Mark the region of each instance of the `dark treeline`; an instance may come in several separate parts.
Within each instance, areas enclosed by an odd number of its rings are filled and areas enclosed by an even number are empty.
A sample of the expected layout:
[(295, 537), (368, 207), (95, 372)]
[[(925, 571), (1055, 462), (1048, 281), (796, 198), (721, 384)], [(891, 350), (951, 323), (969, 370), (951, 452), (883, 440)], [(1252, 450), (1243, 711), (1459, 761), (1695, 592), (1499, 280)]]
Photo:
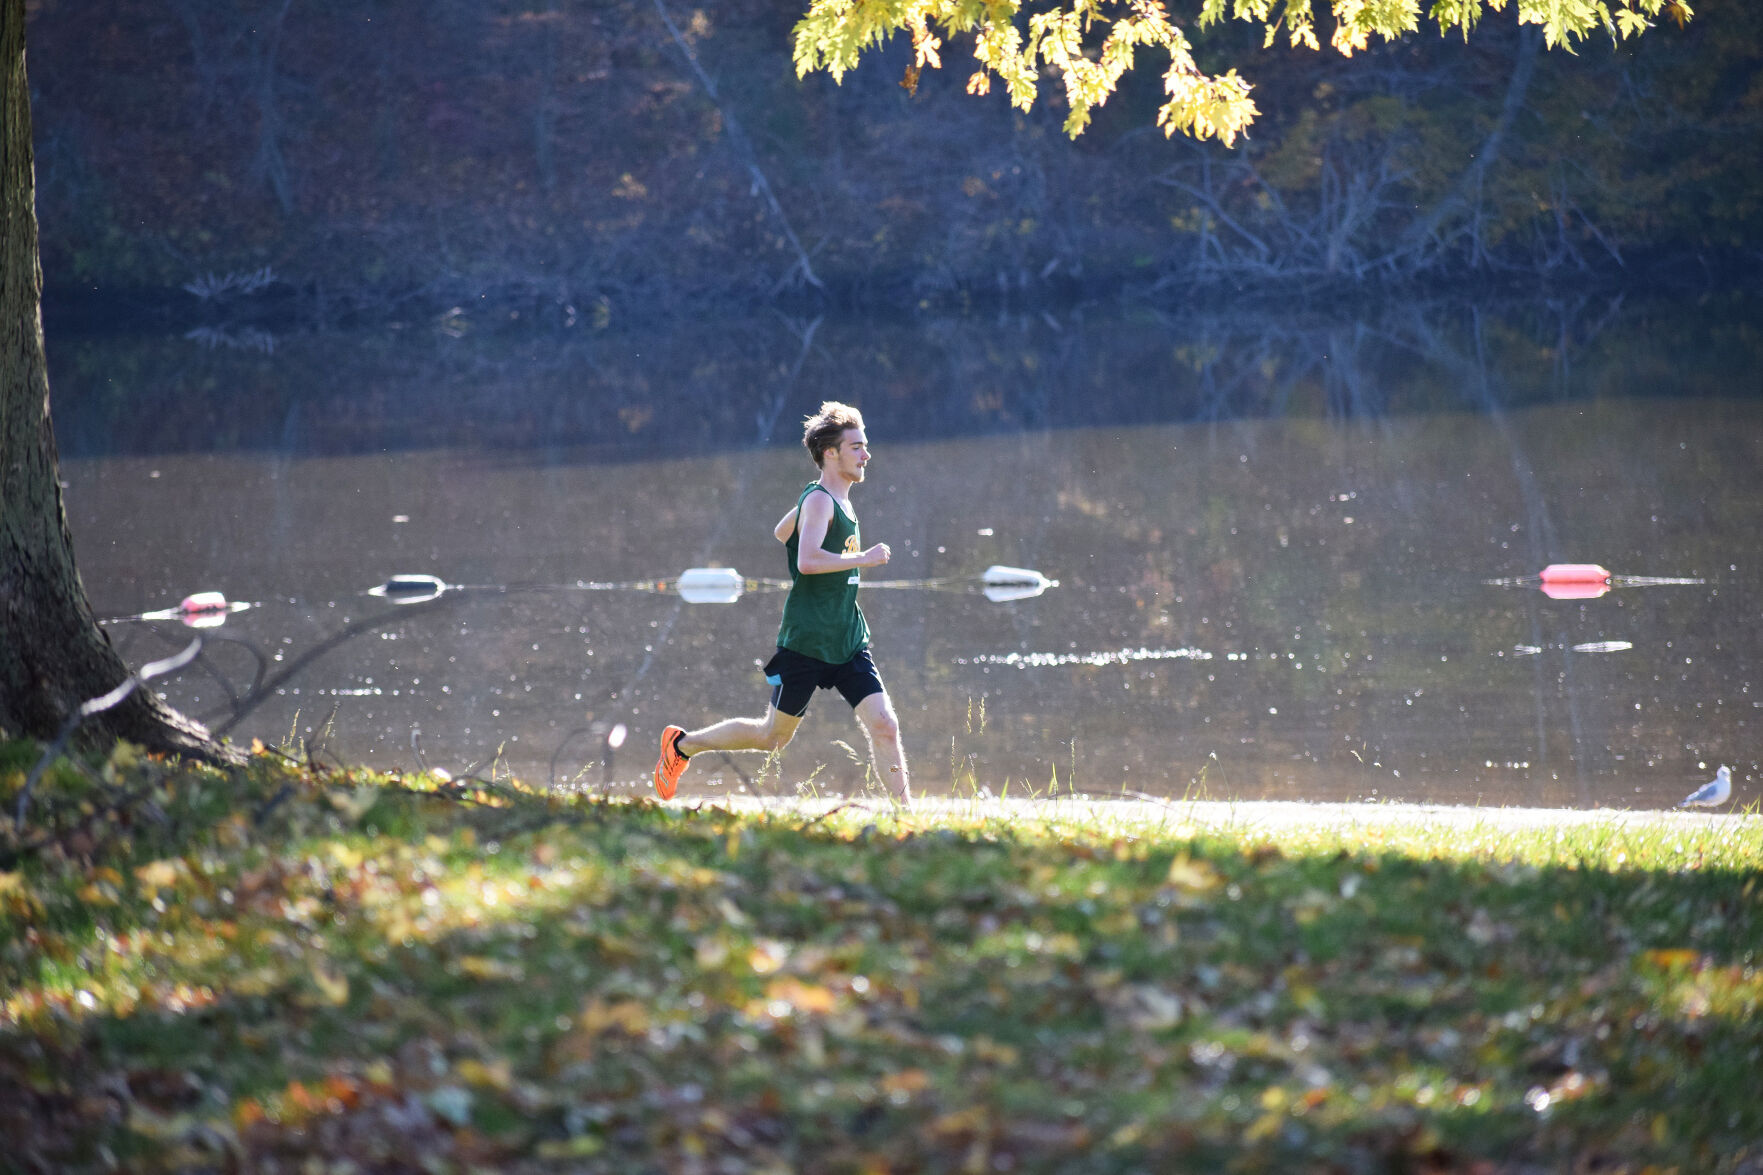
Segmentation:
[(1159, 66), (1128, 82), (1081, 140), (1067, 141), (1055, 87), (1028, 114), (962, 92), (967, 72), (953, 46), (910, 96), (899, 83), (909, 50), (898, 42), (844, 80), (794, 78), (788, 36), (798, 5), (731, 0), (694, 8), (676, 0), (117, 0), (99, 10), (73, 0), (36, 0), (29, 25), (43, 255), (51, 306), (172, 305), (215, 322), (388, 320), (489, 303), (564, 323), (607, 324), (762, 302), (809, 315), (830, 307), (1039, 310), (1124, 291), (1169, 307), (1227, 290), (1337, 297), (1352, 289), (1717, 283), (1757, 271), (1763, 252), (1763, 12), (1741, 0), (1709, 0), (1685, 29), (1666, 25), (1621, 48), (1593, 41), (1571, 56), (1498, 14), (1468, 41), (1427, 34), (1352, 57), (1261, 47), (1254, 29), (1231, 27), (1200, 37), (1202, 64), (1237, 63), (1250, 78), (1263, 116), (1236, 150), (1166, 139), (1152, 125)]

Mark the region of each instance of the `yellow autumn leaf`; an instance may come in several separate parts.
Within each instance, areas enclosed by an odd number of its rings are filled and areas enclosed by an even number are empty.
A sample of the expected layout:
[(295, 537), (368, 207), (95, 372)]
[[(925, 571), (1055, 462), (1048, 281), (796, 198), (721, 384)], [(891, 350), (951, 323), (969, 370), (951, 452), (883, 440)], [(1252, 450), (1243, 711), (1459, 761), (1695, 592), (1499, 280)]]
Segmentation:
[(170, 859), (160, 859), (138, 867), (134, 871), (136, 877), (144, 889), (154, 890), (173, 887), (182, 872), (182, 862)]
[(989, 1111), (983, 1106), (972, 1106), (943, 1114), (932, 1122), (930, 1128), (935, 1135), (971, 1134), (987, 1129), (989, 1122)]
[(458, 961), (459, 969), (466, 974), (479, 979), (503, 979), (520, 980), (525, 974), (519, 965), (511, 962), (484, 956), (465, 956)]
[(339, 1006), (348, 1001), (350, 986), (346, 976), (322, 963), (315, 962), (311, 969), (311, 977), (315, 988), (322, 1002), (331, 1006)]
[(831, 990), (823, 986), (807, 984), (793, 978), (788, 977), (772, 981), (766, 988), (766, 1000), (782, 1000), (799, 1011), (817, 1014), (824, 1014), (832, 1011), (836, 1003), (836, 998)]
[(474, 1058), (467, 1058), (458, 1063), (455, 1070), (462, 1080), (471, 1085), (506, 1090), (512, 1083), (511, 1066), (505, 1058), (498, 1058), (487, 1064)]
[(139, 762), (144, 748), (124, 740), (118, 740), (110, 755), (107, 766), (113, 772), (124, 771), (133, 767)]
[(921, 1069), (908, 1069), (882, 1077), (881, 1086), (886, 1093), (914, 1094), (928, 1087), (930, 1081), (928, 1073)]
[(1267, 1112), (1258, 1117), (1245, 1131), (1243, 1137), (1245, 1141), (1252, 1143), (1264, 1142), (1277, 1134), (1284, 1121), (1283, 1115), (1277, 1112)]
[(1294, 1006), (1306, 1014), (1319, 1017), (1325, 1015), (1327, 1010), (1316, 988), (1304, 982), (1299, 981), (1288, 984), (1288, 996)]
[(591, 1034), (613, 1028), (633, 1036), (646, 1033), (650, 1025), (649, 1011), (636, 1000), (616, 1000), (608, 1002), (595, 997), (587, 1002), (579, 1018), (580, 1027)]
[(780, 969), (787, 957), (788, 949), (784, 944), (771, 940), (762, 940), (754, 946), (748, 957), (748, 964), (755, 974), (764, 975), (773, 973)]
[(1657, 949), (1646, 951), (1642, 957), (1648, 963), (1662, 970), (1693, 967), (1700, 957), (1694, 950), (1680, 949)]
[(1205, 891), (1213, 888), (1219, 883), (1219, 876), (1215, 868), (1205, 860), (1193, 860), (1185, 853), (1172, 860), (1167, 876), (1167, 883), (1181, 889), (1196, 891)]

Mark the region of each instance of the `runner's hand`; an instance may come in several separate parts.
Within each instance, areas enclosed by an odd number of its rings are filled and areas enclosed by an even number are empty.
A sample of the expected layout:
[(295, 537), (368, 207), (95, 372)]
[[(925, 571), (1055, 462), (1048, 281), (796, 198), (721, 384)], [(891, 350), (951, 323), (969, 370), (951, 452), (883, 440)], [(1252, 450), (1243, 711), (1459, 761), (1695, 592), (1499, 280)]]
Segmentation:
[(879, 543), (862, 552), (862, 566), (878, 566), (888, 563), (891, 557), (891, 551), (887, 544)]

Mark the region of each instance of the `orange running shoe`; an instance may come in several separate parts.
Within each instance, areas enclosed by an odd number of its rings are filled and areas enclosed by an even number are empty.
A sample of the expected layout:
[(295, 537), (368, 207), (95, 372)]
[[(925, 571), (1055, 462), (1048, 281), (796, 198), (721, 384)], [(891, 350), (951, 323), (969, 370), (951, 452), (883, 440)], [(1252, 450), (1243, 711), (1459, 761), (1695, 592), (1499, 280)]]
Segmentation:
[(677, 749), (676, 740), (686, 732), (680, 726), (668, 725), (662, 733), (660, 743), (660, 754), (654, 770), (654, 787), (661, 800), (669, 800), (674, 796), (678, 782), (687, 765), (688, 758)]

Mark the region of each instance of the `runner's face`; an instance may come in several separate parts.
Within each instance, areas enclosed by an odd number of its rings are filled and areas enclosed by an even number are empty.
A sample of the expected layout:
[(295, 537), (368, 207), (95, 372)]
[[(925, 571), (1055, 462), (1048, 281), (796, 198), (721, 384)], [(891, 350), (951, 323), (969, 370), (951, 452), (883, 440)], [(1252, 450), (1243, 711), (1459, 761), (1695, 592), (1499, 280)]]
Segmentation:
[(828, 458), (838, 473), (854, 482), (863, 481), (865, 474), (865, 467), (870, 459), (868, 443), (863, 428), (846, 429), (837, 447), (828, 454)]

